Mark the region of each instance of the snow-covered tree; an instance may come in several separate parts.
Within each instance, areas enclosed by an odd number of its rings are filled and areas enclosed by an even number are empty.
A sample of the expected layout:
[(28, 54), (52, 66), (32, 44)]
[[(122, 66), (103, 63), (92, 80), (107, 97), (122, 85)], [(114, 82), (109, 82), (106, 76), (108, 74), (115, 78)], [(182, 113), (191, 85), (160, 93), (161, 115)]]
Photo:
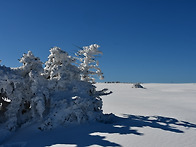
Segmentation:
[(30, 105), (31, 109), (31, 117), (38, 119), (38, 117), (42, 118), (45, 110), (46, 104), (48, 101), (49, 94), (47, 86), (44, 84), (47, 84), (46, 78), (42, 76), (41, 73), (43, 73), (44, 69), (43, 70), (42, 64), (43, 64), (38, 57), (35, 57), (31, 51), (30, 52), (29, 50), (27, 54), (23, 54), (22, 58), (19, 61), (24, 65), (15, 70), (21, 71), (20, 72), (24, 78), (26, 84), (28, 84), (29, 92), (31, 94), (28, 98), (24, 99), (23, 105)]
[(4, 66), (0, 66), (0, 78), (1, 76), (0, 83), (0, 90), (1, 100), (0, 119), (0, 123), (3, 123), (3, 127), (9, 130), (14, 130), (21, 121), (22, 120), (21, 117), (20, 113), (24, 112), (23, 111), (23, 101), (24, 99), (29, 97), (28, 91), (28, 87), (25, 87), (24, 80), (16, 71)]
[(3, 66), (0, 67), (1, 79), (0, 78), (1, 100), (2, 106), (0, 111), (1, 115), (0, 122), (4, 122), (5, 128), (12, 130), (26, 123), (29, 123), (34, 120), (38, 120), (42, 117), (45, 110), (46, 104), (49, 97), (47, 85), (47, 81), (41, 74), (43, 71), (42, 63), (39, 58), (34, 56), (30, 50), (27, 54), (23, 54), (22, 58), (19, 61), (24, 64), (17, 68), (10, 68)]
[(54, 127), (60, 125), (58, 124), (63, 124), (77, 122), (84, 122), (88, 120), (95, 120), (102, 117), (102, 101), (95, 89), (96, 87), (87, 81), (81, 81), (80, 76), (81, 70), (72, 63), (75, 63), (75, 59), (70, 56), (64, 51), (57, 47), (55, 47), (50, 50), (50, 54), (48, 60), (45, 65), (46, 65), (44, 69), (45, 73), (45, 77), (49, 80), (49, 88), (51, 92), (52, 97), (50, 99), (50, 104), (51, 109), (49, 114), (44, 124), (39, 128), (42, 130)]
[(24, 64), (22, 65), (24, 66), (22, 66), (17, 69), (20, 69), (23, 76), (24, 76), (28, 75), (32, 70), (35, 74), (35, 71), (38, 75), (39, 74), (44, 71), (43, 70), (42, 64), (43, 64), (40, 60), (40, 58), (34, 56), (32, 52), (30, 51), (29, 50), (27, 54), (23, 54), (23, 55), (19, 61)]
[(97, 75), (102, 78), (102, 73), (98, 65), (98, 61), (95, 60), (95, 56), (102, 53), (98, 49), (99, 46), (94, 44), (84, 48), (80, 51), (77, 54), (82, 63), (77, 67), (75, 63), (76, 59), (70, 56), (64, 51), (57, 47), (50, 49), (50, 54), (44, 68), (42, 67), (42, 63), (39, 58), (34, 56), (30, 50), (27, 54), (23, 54), (22, 58), (19, 60), (23, 65), (17, 68), (11, 68), (0, 65), (0, 129), (5, 128), (9, 130), (14, 130), (24, 125), (31, 124), (37, 122), (41, 123), (40, 128), (41, 130), (50, 129), (56, 126), (65, 125), (68, 123), (80, 123), (90, 121), (103, 120), (105, 116), (102, 111), (102, 100), (99, 96), (109, 94), (112, 92), (106, 93), (107, 88), (97, 92), (94, 83), (93, 75)]
[(69, 80), (78, 79), (78, 74), (79, 70), (77, 70), (77, 67), (71, 64), (75, 62), (75, 59), (72, 57), (68, 55), (68, 53), (62, 50), (58, 47), (53, 47), (55, 48), (51, 48), (50, 51), (51, 54), (48, 56), (48, 60), (45, 64), (45, 68), (44, 69), (46, 78), (49, 79), (64, 79)]
[(83, 47), (83, 49), (79, 50), (76, 54), (77, 58), (80, 62), (79, 68), (81, 71), (81, 80), (83, 81), (90, 82), (94, 83), (95, 79), (92, 77), (95, 75), (97, 75), (100, 79), (104, 79), (103, 74), (100, 68), (99, 67), (99, 63), (96, 59), (97, 54), (98, 55), (103, 53), (97, 49), (100, 47), (100, 46), (96, 44), (91, 44), (93, 45)]
[(76, 60), (72, 57), (68, 55), (68, 53), (62, 50), (58, 47), (55, 47), (50, 49), (50, 55), (48, 56), (48, 60), (45, 64), (44, 72), (44, 76), (51, 81), (49, 86), (53, 89), (60, 89), (58, 88), (65, 89), (69, 83), (73, 83), (73, 81), (75, 81), (79, 80), (79, 76), (80, 76), (79, 72), (80, 72), (78, 68), (74, 65), (73, 64), (75, 61)]

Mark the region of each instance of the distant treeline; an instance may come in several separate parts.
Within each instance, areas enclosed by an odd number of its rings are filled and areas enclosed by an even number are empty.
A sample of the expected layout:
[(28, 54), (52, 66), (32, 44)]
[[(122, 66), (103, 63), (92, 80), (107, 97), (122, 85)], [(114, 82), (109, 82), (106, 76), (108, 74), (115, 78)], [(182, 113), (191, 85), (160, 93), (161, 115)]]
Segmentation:
[(127, 83), (132, 84), (132, 82), (126, 82), (114, 81), (110, 81), (106, 82), (103, 83)]

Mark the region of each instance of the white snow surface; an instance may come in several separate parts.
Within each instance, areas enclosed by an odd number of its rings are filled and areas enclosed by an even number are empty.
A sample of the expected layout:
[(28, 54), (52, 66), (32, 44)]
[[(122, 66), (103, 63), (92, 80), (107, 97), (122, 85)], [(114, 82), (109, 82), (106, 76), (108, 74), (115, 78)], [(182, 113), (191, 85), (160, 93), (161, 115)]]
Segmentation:
[[(116, 115), (107, 123), (99, 123), (97, 122), (72, 125), (64, 127), (59, 127), (52, 130), (41, 131), (36, 128), (40, 124), (35, 124), (29, 127), (24, 127), (12, 134), (6, 134), (11, 136), (0, 144), (0, 147), (45, 147), (43, 146), (52, 147), (76, 146), (80, 147), (89, 146), (93, 147), (98, 146), (113, 146), (136, 147), (196, 147), (196, 141), (196, 84), (141, 84), (147, 89), (132, 88), (132, 84), (126, 84), (120, 83), (116, 84), (96, 83), (97, 91), (106, 88), (114, 92), (111, 94), (106, 96), (102, 96), (103, 102), (103, 109), (104, 113), (112, 113)], [(2, 137), (5, 136), (5, 132), (1, 131), (0, 136), (0, 142)]]

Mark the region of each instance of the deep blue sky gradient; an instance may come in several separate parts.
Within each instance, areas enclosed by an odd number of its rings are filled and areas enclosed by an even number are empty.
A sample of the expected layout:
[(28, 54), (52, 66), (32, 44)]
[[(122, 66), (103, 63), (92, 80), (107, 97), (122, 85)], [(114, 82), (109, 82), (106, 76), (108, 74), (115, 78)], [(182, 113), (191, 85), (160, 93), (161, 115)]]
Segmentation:
[(84, 46), (96, 43), (101, 46), (100, 50), (104, 53), (102, 57), (98, 57), (100, 64), (105, 76), (105, 81), (138, 82), (196, 82), (196, 0), (184, 0), (30, 0), (0, 0), (0, 58), (3, 65), (14, 67), (22, 65), (17, 60), (25, 53), (30, 50), (44, 62), (46, 61), (49, 54), (49, 49), (54, 46), (58, 46), (72, 55), (79, 49), (74, 45)]

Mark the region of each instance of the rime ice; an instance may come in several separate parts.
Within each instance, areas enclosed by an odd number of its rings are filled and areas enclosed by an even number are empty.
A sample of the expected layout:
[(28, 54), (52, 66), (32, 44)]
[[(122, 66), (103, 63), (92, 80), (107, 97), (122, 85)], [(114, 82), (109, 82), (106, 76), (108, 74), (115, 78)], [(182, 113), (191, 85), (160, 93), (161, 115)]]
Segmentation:
[[(68, 55), (69, 54), (58, 47), (50, 48), (50, 54), (44, 68), (43, 69), (43, 64), (38, 57), (35, 57), (31, 51), (23, 55), (19, 61), (23, 64), (21, 67), (15, 68), (11, 68), (3, 66), (0, 66), (0, 129), (11, 131), (13, 131), (22, 126), (38, 122), (41, 124), (39, 128), (41, 130), (51, 129), (59, 125), (65, 125), (69, 123), (79, 123), (87, 121), (103, 120), (104, 116), (102, 112), (102, 100), (99, 96), (108, 94), (102, 91), (96, 91), (96, 87), (92, 84), (94, 83), (93, 75), (97, 75), (102, 78), (102, 73), (98, 65), (98, 61), (95, 60), (95, 55), (102, 54), (98, 49), (98, 45), (94, 44), (84, 48), (77, 53), (77, 59)], [(76, 61), (80, 66), (76, 66)], [(95, 69), (95, 71), (90, 71), (90, 69)]]

